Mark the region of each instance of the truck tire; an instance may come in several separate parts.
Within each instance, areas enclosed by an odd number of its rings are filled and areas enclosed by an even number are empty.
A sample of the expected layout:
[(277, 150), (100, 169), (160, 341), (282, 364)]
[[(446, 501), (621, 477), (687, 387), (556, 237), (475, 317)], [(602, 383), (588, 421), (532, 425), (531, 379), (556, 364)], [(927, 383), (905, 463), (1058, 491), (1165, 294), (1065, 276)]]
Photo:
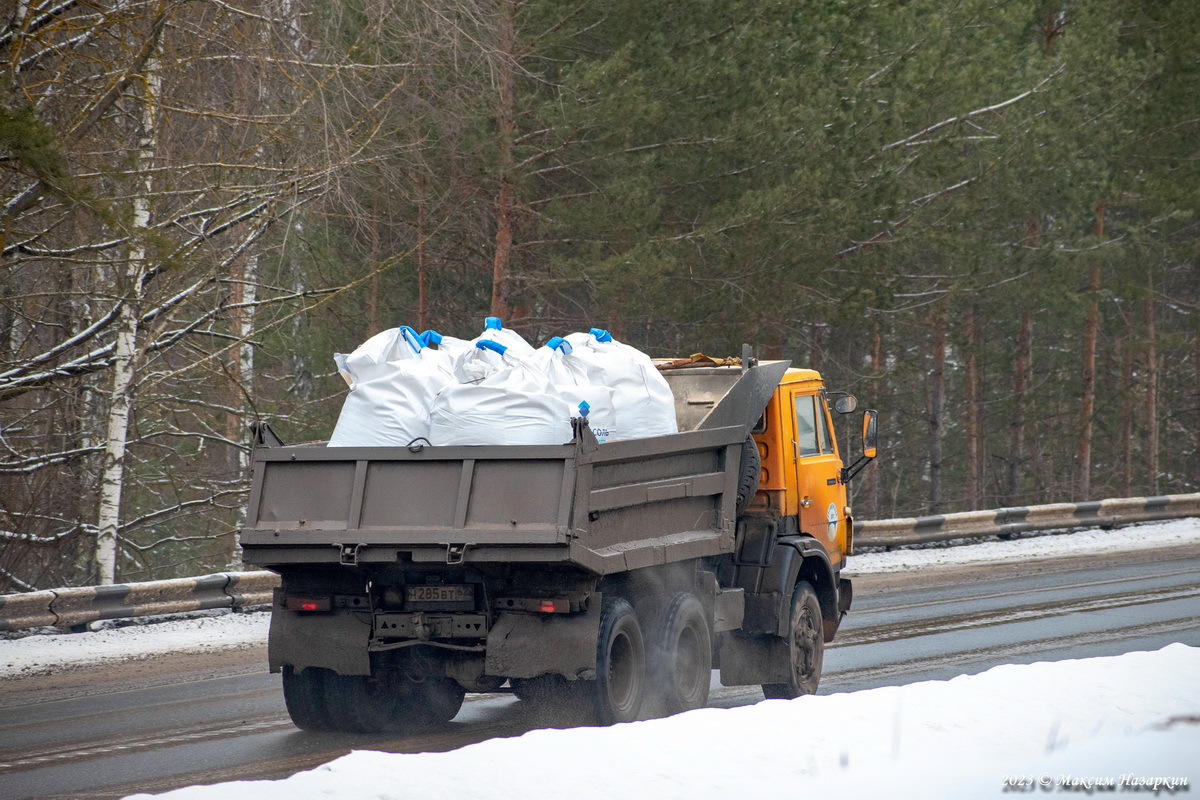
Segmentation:
[(744, 511), (756, 494), (760, 483), (761, 465), (761, 459), (758, 449), (757, 444), (752, 437), (747, 437), (742, 448), (739, 467), (739, 478), (737, 492), (736, 509), (739, 514)]
[(515, 696), (523, 702), (538, 706), (550, 705), (561, 701), (568, 692), (567, 680), (560, 675), (545, 674), (531, 678), (511, 679), (509, 682)]
[(283, 667), (282, 680), (284, 699), (289, 715), (296, 727), (302, 730), (319, 731), (329, 730), (332, 726), (326, 704), (325, 670), (313, 666), (298, 672), (290, 664)]
[(397, 715), (398, 698), (388, 681), (373, 676), (353, 675), (346, 676), (330, 672), (325, 677), (327, 710), (334, 729), (347, 732), (376, 733), (393, 723)]
[(665, 712), (669, 715), (706, 706), (708, 698), (712, 666), (712, 642), (707, 618), (702, 605), (695, 595), (681, 591), (671, 599), (660, 616), (652, 652), (654, 685), (661, 694)]
[(597, 675), (594, 688), (595, 713), (599, 724), (606, 725), (637, 720), (645, 694), (647, 680), (645, 647), (640, 625), (631, 605), (624, 599), (617, 598), (602, 610), (597, 647)]
[(824, 643), (822, 614), (819, 601), (811, 585), (806, 581), (797, 581), (791, 600), (788, 636), (786, 640), (789, 677), (787, 683), (767, 684), (762, 685), (764, 696), (769, 699), (789, 699), (817, 692), (822, 668)]
[(411, 726), (440, 726), (452, 720), (460, 710), (465, 696), (465, 689), (455, 680), (445, 677), (431, 677), (418, 681), (408, 681), (412, 691), (404, 693), (398, 705), (397, 714), (402, 722)]

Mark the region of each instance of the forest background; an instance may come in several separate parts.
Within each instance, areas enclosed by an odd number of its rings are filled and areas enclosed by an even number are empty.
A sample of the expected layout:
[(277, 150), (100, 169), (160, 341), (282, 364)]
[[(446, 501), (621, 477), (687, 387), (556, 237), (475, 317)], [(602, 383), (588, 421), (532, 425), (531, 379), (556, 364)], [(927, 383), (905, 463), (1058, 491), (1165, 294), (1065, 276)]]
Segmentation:
[(1012, 505), (1200, 491), (1200, 12), (1194, 0), (913, 0), (909, 2), (580, 0), (0, 0), (0, 592), (194, 575), (237, 565), (236, 531), (248, 490), (249, 422), (265, 419), (288, 441), (327, 439), (346, 391), (331, 356), (399, 323), (471, 338), (492, 313), (533, 341), (598, 325), (654, 356), (739, 354), (741, 343), (822, 371), (830, 385), (881, 411), (882, 457), (852, 485), (858, 518), (880, 518)]

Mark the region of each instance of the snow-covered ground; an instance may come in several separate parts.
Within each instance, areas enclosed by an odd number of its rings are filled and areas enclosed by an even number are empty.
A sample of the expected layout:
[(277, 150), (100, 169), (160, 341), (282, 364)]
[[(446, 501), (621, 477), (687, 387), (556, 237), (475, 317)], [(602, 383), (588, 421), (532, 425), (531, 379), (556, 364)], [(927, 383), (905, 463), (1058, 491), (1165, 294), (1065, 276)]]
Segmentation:
[(171, 800), (408, 800), (435, 798), (462, 800), (682, 800), (744, 798), (989, 798), (1012, 792), (1051, 793), (1109, 791), (1142, 795), (1191, 793), (1200, 752), (1200, 649), (1176, 643), (1156, 652), (1083, 660), (996, 667), (980, 675), (787, 701), (766, 701), (750, 707), (699, 710), (665, 719), (600, 728), (536, 730), (515, 738), (490, 740), (445, 753), (396, 754), (360, 750), (284, 780), (236, 782), (185, 788), (157, 796)]
[[(436, 798), (507, 798), (561, 800), (644, 798), (816, 797), (823, 793), (850, 798), (980, 798), (1012, 793), (1115, 793), (1147, 796), (1191, 794), (1200, 776), (1200, 649), (1176, 643), (1156, 652), (1131, 653), (1115, 657), (996, 667), (979, 675), (727, 709), (705, 709), (669, 718), (599, 729), (537, 730), (516, 738), (490, 740), (448, 753), (399, 754), (359, 751), (282, 781), (238, 782), (182, 789), (159, 796), (174, 800), (334, 800)], [(0, 641), (0, 679), (171, 652), (257, 646), (266, 641), (266, 614), (231, 614), (65, 635), (41, 635)], [(1200, 520), (1189, 519), (1104, 531), (1099, 530), (950, 547), (865, 554), (851, 560), (856, 574), (917, 570), (930, 567), (1200, 543)]]

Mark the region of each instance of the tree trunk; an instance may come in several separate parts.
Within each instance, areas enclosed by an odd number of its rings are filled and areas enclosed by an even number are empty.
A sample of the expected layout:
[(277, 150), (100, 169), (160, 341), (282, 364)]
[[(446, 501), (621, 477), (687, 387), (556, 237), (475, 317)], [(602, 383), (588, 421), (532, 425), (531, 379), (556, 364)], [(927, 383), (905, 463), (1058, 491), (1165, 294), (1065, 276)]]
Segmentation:
[[(1089, 288), (1090, 297), (1082, 347), (1083, 366), (1077, 458), (1077, 476), (1075, 494), (1076, 501), (1087, 501), (1091, 494), (1091, 472), (1093, 425), (1095, 409), (1096, 363), (1099, 320), (1099, 291), (1102, 283), (1099, 263), (1093, 265), (1090, 273)], [(1103, 201), (1096, 206), (1094, 234), (1098, 241), (1103, 239), (1106, 207)]]
[[(250, 479), (252, 445), (247, 419), (252, 412), (251, 401), (254, 395), (255, 373), (254, 346), (251, 340), (255, 330), (255, 315), (259, 269), (259, 259), (257, 253), (251, 253), (246, 259), (240, 271), (240, 280), (235, 280), (235, 306), (231, 322), (232, 332), (239, 342), (233, 374), (233, 401), (230, 406), (238, 411), (233, 416), (229, 438), (234, 447), (233, 465), (235, 473), (234, 479), (248, 483)], [(245, 508), (239, 506), (235, 523), (233, 527), (227, 569), (231, 571), (241, 570), (240, 529), (244, 522)]]
[(367, 229), (369, 244), (368, 264), (370, 271), (370, 277), (366, 307), (367, 325), (367, 337), (373, 336), (383, 329), (380, 314), (380, 302), (381, 286), (380, 275), (381, 253), (381, 224), (379, 202), (379, 193), (374, 193), (372, 200), (372, 210), (370, 224)]
[(1153, 274), (1152, 268), (1147, 269), (1147, 294), (1144, 303), (1144, 318), (1146, 342), (1145, 357), (1146, 385), (1145, 395), (1147, 472), (1148, 494), (1157, 495), (1159, 491), (1160, 481), (1158, 402), (1158, 363), (1156, 333), (1156, 315)]
[(149, 59), (144, 67), (143, 80), (134, 83), (136, 96), (140, 106), (136, 172), (137, 190), (133, 202), (131, 226), (131, 241), (121, 293), (123, 300), (115, 340), (111, 390), (111, 404), (108, 411), (97, 523), (96, 551), (95, 557), (100, 585), (115, 584), (125, 460), (137, 354), (137, 333), (143, 277), (147, 267), (147, 234), (150, 222), (150, 199), (153, 189), (152, 169), (156, 145), (154, 102), (158, 94), (156, 67), (153, 59)]
[[(877, 317), (872, 317), (872, 333), (870, 357), (870, 372), (876, 388), (876, 406), (884, 396), (886, 384), (883, 344), (883, 338)], [(865, 518), (876, 518), (880, 517), (881, 499), (881, 483), (879, 477), (878, 461), (873, 461), (864, 468), (865, 483), (863, 493), (866, 501)]]
[(1121, 355), (1121, 414), (1120, 423), (1121, 457), (1120, 493), (1122, 497), (1130, 497), (1133, 492), (1133, 447), (1136, 380), (1134, 372), (1134, 356), (1135, 346), (1133, 340), (1128, 336), (1120, 343)]
[(512, 182), (515, 165), (514, 155), (515, 107), (516, 13), (517, 7), (515, 0), (502, 0), (503, 7), (500, 17), (499, 45), (500, 51), (496, 60), (495, 76), (497, 95), (495, 114), (498, 132), (499, 182), (496, 203), (496, 230), (492, 277), (491, 315), (504, 319), (509, 317), (511, 297), (511, 279), (514, 217), (516, 207)]
[(973, 304), (967, 308), (965, 323), (967, 342), (964, 364), (966, 411), (966, 498), (968, 510), (978, 510), (981, 504), (980, 480), (981, 474), (980, 461), (980, 380), (978, 371), (979, 326), (977, 308)]
[(946, 324), (944, 312), (938, 310), (931, 320), (933, 331), (932, 365), (929, 378), (928, 413), (927, 418), (929, 426), (929, 473), (930, 479), (929, 514), (941, 514), (943, 502), (943, 457), (945, 404)]
[(1032, 380), (1032, 347), (1033, 319), (1031, 314), (1027, 312), (1022, 317), (1018, 333), (1013, 389), (1013, 410), (1010, 426), (1010, 443), (1007, 464), (1007, 473), (1005, 505), (1017, 505), (1020, 497), (1020, 480), (1023, 464), (1026, 458), (1025, 447), (1026, 425), (1026, 399)]
[(428, 310), (427, 279), (426, 213), (428, 180), (423, 175), (418, 182), (417, 219), (417, 272), (418, 294), (418, 329), (425, 332), (430, 326)]

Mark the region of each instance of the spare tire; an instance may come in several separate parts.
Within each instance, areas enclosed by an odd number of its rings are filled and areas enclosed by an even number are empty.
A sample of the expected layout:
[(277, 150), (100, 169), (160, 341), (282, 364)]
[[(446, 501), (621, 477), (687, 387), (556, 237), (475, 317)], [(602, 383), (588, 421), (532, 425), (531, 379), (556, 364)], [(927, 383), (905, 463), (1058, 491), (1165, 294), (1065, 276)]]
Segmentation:
[(757, 492), (760, 481), (761, 467), (761, 460), (757, 445), (752, 437), (747, 437), (743, 445), (740, 459), (736, 509), (739, 514), (746, 509)]

